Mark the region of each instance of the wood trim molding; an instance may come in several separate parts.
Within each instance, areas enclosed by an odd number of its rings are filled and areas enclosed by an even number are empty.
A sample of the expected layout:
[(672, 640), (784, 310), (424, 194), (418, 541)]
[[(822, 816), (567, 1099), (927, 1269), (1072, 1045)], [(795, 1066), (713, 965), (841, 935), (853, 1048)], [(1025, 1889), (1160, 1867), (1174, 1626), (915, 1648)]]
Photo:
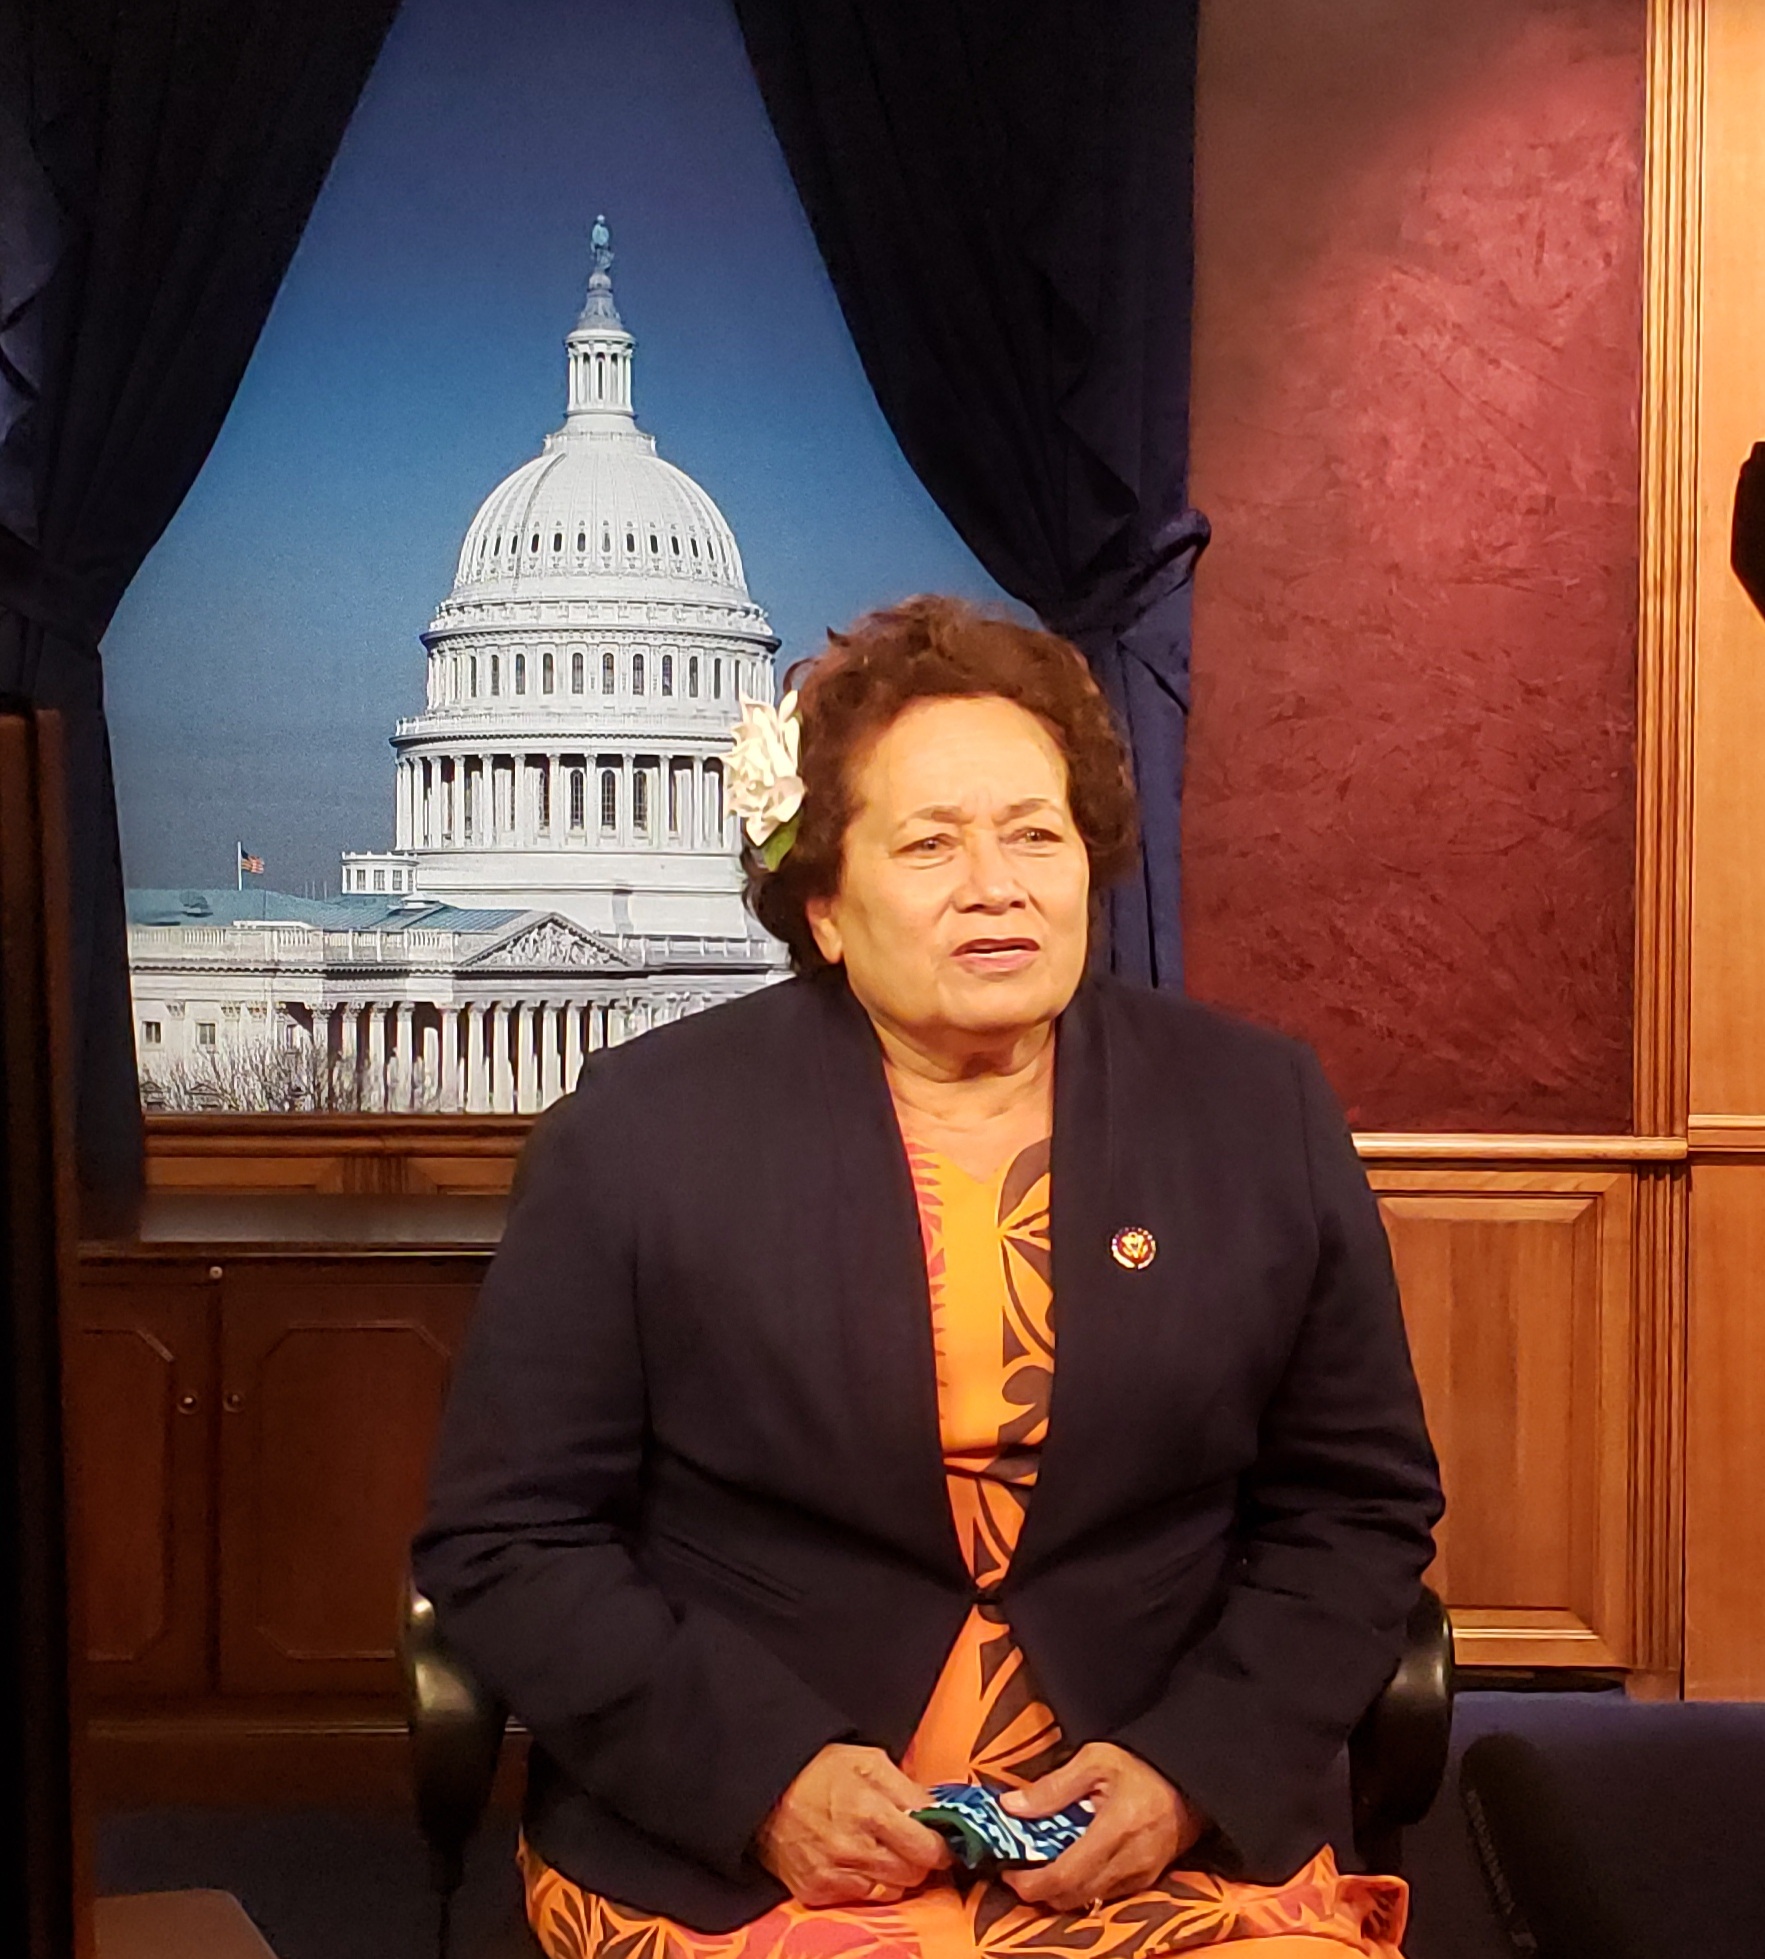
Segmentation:
[(1618, 1136), (1514, 1133), (1357, 1132), (1354, 1139), (1360, 1155), (1367, 1162), (1396, 1162), (1523, 1165), (1532, 1164), (1674, 1163), (1687, 1157), (1687, 1145), (1683, 1136), (1642, 1134)]
[[(147, 1118), (148, 1183), (152, 1193), (218, 1196), (323, 1196), (506, 1195), (521, 1146), (534, 1119), (528, 1115), (458, 1117), (211, 1115)], [(1686, 1159), (1684, 1136), (1366, 1132), (1354, 1138), (1368, 1164), (1523, 1168), (1671, 1164)], [(1756, 1140), (1736, 1144), (1726, 1128), (1721, 1146), (1765, 1149), (1764, 1123)]]
[(1562, 1667), (1609, 1669), (1619, 1664), (1608, 1644), (1569, 1611), (1509, 1609), (1490, 1611), (1460, 1608), (1452, 1612), (1455, 1658), (1458, 1665), (1511, 1668)]
[(1705, 0), (1650, 0), (1644, 188), (1644, 284), (1636, 768), (1636, 917), (1633, 1028), (1633, 1124), (1640, 1135), (1685, 1133), (1690, 1065), (1690, 963), (1693, 701), (1699, 561), (1698, 499)]
[(1692, 1153), (1700, 1157), (1765, 1155), (1765, 1116), (1715, 1115), (1700, 1115), (1692, 1118), (1689, 1127), (1689, 1142)]
[(323, 1148), (400, 1151), (458, 1143), (496, 1147), (512, 1138), (516, 1145), (536, 1118), (527, 1114), (434, 1115), (229, 1113), (225, 1114), (149, 1114), (143, 1118), (149, 1145), (217, 1154), (236, 1146), (238, 1138), (268, 1139), (287, 1144), (291, 1152)]
[(1631, 1472), (1629, 1539), (1631, 1550), (1631, 1651), (1637, 1671), (1680, 1679), (1683, 1658), (1684, 1594), (1683, 1582), (1686, 1343), (1689, 1284), (1690, 1177), (1683, 1168), (1657, 1163), (1640, 1167), (1634, 1175), (1633, 1266)]

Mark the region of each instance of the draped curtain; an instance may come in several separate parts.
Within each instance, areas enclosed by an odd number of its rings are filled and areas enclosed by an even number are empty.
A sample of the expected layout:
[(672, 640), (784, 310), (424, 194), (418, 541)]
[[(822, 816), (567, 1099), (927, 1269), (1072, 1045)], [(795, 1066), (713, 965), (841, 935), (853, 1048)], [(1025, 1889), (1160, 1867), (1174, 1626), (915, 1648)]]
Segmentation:
[(907, 459), (991, 577), (1084, 650), (1130, 736), (1144, 823), (1141, 874), (1109, 895), (1110, 957), (1117, 971), (1167, 987), (1181, 984), (1179, 815), (1189, 683), (1190, 580), (1208, 528), (1186, 499), (1196, 0), (734, 0), (751, 62), (864, 367)]
[(77, 1155), (84, 1230), (129, 1231), (144, 1174), (119, 845), (99, 643), (123, 592), (190, 487), (219, 430), (398, 0), (0, 0), (0, 693), (63, 712), (68, 747)]

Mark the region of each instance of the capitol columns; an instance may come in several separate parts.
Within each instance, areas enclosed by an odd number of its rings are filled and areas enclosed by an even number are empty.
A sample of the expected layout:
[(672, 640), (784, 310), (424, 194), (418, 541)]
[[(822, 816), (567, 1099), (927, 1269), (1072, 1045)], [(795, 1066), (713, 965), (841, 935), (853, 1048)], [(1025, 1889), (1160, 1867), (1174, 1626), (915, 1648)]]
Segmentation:
[(541, 1000), (529, 1002), (527, 1012), (529, 1036), (522, 1053), (530, 1072), (526, 1106), (536, 1112), (546, 1107), (545, 1085), (548, 1073), (546, 1044), (548, 1032), (553, 1032), (550, 1002)]
[(540, 1108), (547, 1107), (562, 1094), (560, 1055), (561, 1035), (560, 1014), (569, 1010), (550, 1002), (541, 1002), (539, 1007), (540, 1019)]
[[(422, 1100), (431, 1109), (440, 1109), (439, 1066), (440, 1042), (438, 1025), (425, 1023), (419, 1033), (416, 1044), (420, 1057), (417, 1079), (420, 1083)], [(414, 1095), (411, 1106), (417, 1107)]]
[(370, 1003), (368, 1010), (368, 1027), (367, 1077), (365, 1107), (371, 1111), (380, 1112), (385, 1106), (387, 1055), (385, 1009), (378, 1003)]
[(458, 1006), (444, 1005), (439, 1008), (440, 1030), (439, 1107), (446, 1112), (458, 1112), (463, 1106), (460, 1091), (459, 1046), (459, 1021), (461, 1010)]
[(533, 1072), (533, 1011), (531, 1003), (519, 999), (510, 1003), (508, 1010), (512, 1037), (512, 1051), (510, 1085), (510, 1107), (514, 1113), (531, 1113)]
[(573, 1091), (579, 1077), (583, 1056), (582, 1031), (583, 1006), (573, 999), (565, 1005), (565, 1028), (563, 1092)]
[(490, 1109), (499, 1113), (513, 1112), (514, 1102), (510, 1049), (509, 1007), (505, 1002), (495, 1001), (488, 1006), (490, 1045)]
[(519, 1000), (511, 1004), (511, 1015), (514, 1031), (512, 1077), (513, 1107), (516, 1113), (531, 1113), (535, 1106), (534, 1085), (536, 1062), (534, 1051), (535, 1005), (531, 1001)]
[(417, 1065), (414, 1003), (407, 999), (398, 1003), (392, 1011), (396, 1014), (395, 1042), (396, 1048), (392, 1071), (395, 1090), (394, 1106), (407, 1112), (415, 1108), (421, 1073)]
[(536, 1112), (545, 1106), (541, 1089), (544, 1070), (544, 1041), (548, 1009), (543, 1001), (526, 1002), (521, 1057), (525, 1078), (521, 1105), (523, 1112)]
[(384, 1058), (379, 1073), (380, 1097), (379, 1106), (384, 1111), (393, 1111), (403, 1107), (402, 1086), (404, 1076), (403, 1057), (398, 1044), (398, 1004), (389, 1002), (377, 1010), (381, 1024)]
[(537, 830), (537, 784), (531, 756), (524, 749), (514, 755), (514, 843), (522, 849), (531, 848), (535, 841)]
[(488, 1110), (489, 1102), (486, 1079), (486, 1048), (483, 1006), (479, 1003), (467, 1002), (460, 1007), (465, 1024), (465, 1110), (478, 1114)]
[(358, 1002), (347, 999), (341, 1003), (340, 1058), (351, 1087), (352, 1099), (360, 1107), (359, 1014)]

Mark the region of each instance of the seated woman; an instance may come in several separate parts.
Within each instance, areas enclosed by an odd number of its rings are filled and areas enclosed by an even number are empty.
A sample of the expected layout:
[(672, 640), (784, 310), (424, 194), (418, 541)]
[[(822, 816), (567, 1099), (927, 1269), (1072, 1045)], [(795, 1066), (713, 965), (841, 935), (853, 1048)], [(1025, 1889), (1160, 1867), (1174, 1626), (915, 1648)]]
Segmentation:
[[(1257, 1956), (1396, 1952), (1407, 1904), (1401, 1880), (1339, 1873), (1328, 1845), (1333, 1764), (1394, 1664), (1442, 1506), (1380, 1221), (1340, 1113), (1309, 1051), (1189, 1002), (1111, 981), (1089, 959), (1097, 891), (1132, 865), (1136, 816), (1124, 750), (1087, 667), (1066, 642), (936, 598), (866, 619), (810, 668), (770, 786), (737, 758), (753, 908), (788, 946), (797, 977), (609, 1052), (536, 1126), (451, 1394), (415, 1567), (447, 1637), (533, 1734), (522, 1852), (530, 1920), (547, 1954), (788, 1955), (1158, 1954), (1253, 1945)], [(1048, 1865), (971, 1876), (912, 1812), (944, 1781), (987, 1784), (1024, 1817), (1091, 1800), (1091, 1827)]]

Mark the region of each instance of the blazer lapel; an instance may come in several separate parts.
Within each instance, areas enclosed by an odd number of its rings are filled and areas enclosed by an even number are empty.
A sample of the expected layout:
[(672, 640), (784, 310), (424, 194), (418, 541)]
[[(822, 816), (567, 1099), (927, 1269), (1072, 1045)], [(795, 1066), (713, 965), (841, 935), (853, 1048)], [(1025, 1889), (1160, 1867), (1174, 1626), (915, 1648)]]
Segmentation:
[(1022, 1576), (1070, 1541), (1109, 1508), (1111, 1467), (1118, 1454), (1112, 1431), (1112, 1396), (1131, 1357), (1131, 1304), (1118, 1281), (1126, 1276), (1110, 1260), (1110, 1235), (1129, 1219), (1113, 1215), (1122, 1200), (1118, 1158), (1119, 1126), (1109, 1033), (1110, 980), (1087, 977), (1058, 1023), (1051, 1178), (1051, 1252), (1055, 1358), (1048, 1431), (1012, 1570)]
[(962, 1581), (967, 1575), (944, 1481), (931, 1310), (916, 1200), (876, 1034), (848, 986), (831, 977), (817, 983), (822, 990), (820, 1087), (824, 1102), (816, 1128), (828, 1151), (833, 1208), (822, 1227), (830, 1233), (848, 1420), (859, 1487), (842, 1494), (875, 1534), (925, 1566)]

